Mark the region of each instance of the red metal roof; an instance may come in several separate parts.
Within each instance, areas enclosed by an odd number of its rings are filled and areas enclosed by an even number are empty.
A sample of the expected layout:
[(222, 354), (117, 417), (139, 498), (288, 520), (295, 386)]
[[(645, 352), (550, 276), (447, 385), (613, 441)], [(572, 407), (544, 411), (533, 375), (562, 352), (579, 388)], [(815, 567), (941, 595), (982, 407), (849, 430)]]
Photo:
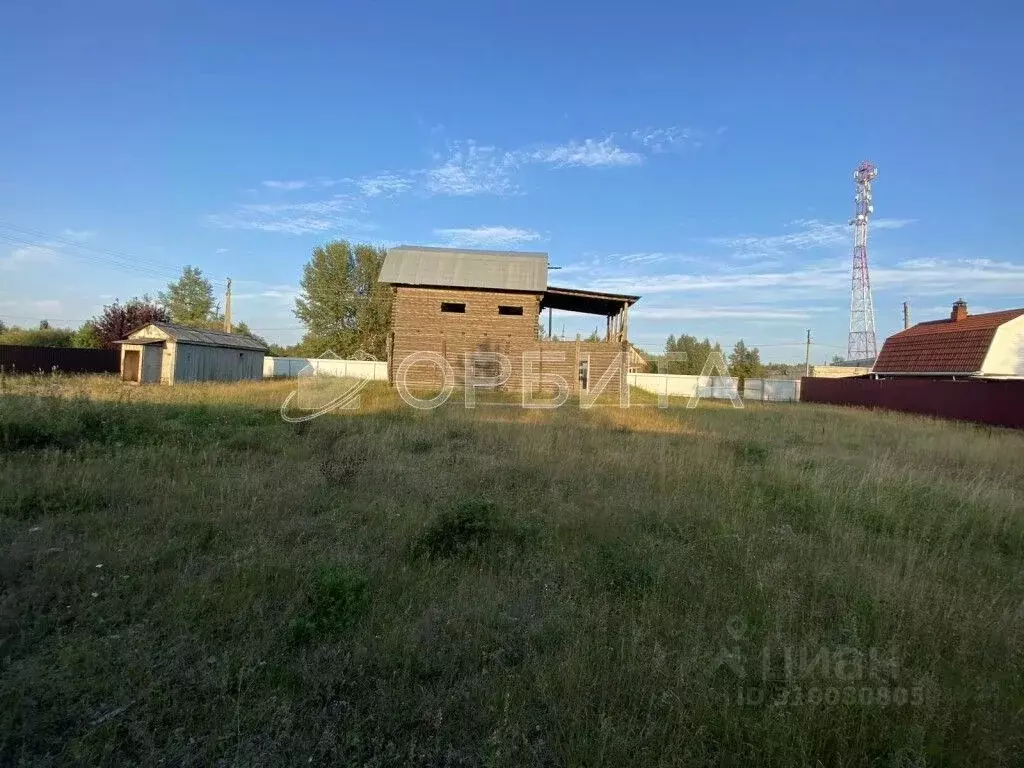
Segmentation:
[(873, 368), (873, 373), (973, 373), (980, 370), (996, 330), (1003, 324), (1024, 314), (1024, 308), (968, 316), (958, 321), (947, 319), (924, 322), (893, 335), (886, 340)]

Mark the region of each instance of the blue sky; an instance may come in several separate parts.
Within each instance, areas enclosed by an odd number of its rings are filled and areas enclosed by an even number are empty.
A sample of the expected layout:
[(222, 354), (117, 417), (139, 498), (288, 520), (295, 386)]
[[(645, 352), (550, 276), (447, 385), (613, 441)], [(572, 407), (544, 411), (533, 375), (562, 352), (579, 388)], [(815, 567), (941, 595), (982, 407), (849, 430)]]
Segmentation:
[[(629, 327), (638, 345), (658, 350), (669, 333), (705, 335), (730, 346), (740, 336), (774, 360), (802, 360), (805, 329), (813, 330), (815, 361), (844, 352), (848, 327), (853, 167), (864, 158), (879, 165), (870, 253), (879, 340), (900, 327), (901, 301), (910, 300), (914, 320), (938, 317), (962, 294), (974, 311), (1024, 305), (1024, 267), (1018, 222), (1024, 206), (1024, 109), (1019, 78), (1024, 69), (1024, 10), (1012, 3), (618, 3), (285, 3), (6, 2), (0, 21), (0, 317), (6, 322), (79, 324), (114, 298), (158, 292), (186, 263), (200, 266), (219, 286), (234, 278), (236, 316), (274, 341), (292, 342), (302, 333), (291, 311), (302, 266), (313, 246), (332, 238), (547, 251), (556, 266), (551, 283), (641, 294)], [(604, 320), (565, 315), (555, 329), (587, 333)]]

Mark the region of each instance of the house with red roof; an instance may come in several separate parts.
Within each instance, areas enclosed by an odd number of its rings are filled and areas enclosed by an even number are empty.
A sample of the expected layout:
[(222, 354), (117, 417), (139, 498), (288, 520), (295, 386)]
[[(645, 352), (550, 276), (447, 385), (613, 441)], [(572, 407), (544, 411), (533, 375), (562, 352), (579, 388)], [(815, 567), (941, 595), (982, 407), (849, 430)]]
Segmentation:
[(878, 376), (934, 376), (943, 377), (1024, 378), (1024, 308), (970, 315), (965, 301), (961, 299), (954, 303), (950, 318), (920, 323), (887, 338), (872, 370), (872, 374)]

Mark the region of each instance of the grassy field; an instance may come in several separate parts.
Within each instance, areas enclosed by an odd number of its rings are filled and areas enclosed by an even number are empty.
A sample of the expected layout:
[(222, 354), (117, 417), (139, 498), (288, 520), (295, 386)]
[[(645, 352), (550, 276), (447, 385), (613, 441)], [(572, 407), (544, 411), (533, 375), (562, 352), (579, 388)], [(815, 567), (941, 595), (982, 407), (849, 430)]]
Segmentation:
[(0, 764), (281, 765), (808, 765), (847, 766), (1020, 765), (1024, 748), (1024, 434), (913, 417), (795, 404), (734, 409), (704, 402), (699, 408), (524, 411), (504, 406), (415, 411), (380, 385), (364, 392), (363, 409), (287, 424), (276, 409), (295, 382), (134, 388), (97, 378), (5, 379), (0, 403)]

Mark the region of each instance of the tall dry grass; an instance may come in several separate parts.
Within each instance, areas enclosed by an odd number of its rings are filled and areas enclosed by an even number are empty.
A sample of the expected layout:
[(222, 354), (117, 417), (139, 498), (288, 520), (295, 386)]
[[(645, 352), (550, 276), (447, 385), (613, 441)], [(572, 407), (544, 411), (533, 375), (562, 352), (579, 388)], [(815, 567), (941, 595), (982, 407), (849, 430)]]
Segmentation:
[(1024, 541), (1024, 434), (899, 415), (792, 404), (735, 409), (713, 402), (699, 407), (529, 411), (498, 405), (416, 412), (379, 384), (363, 391), (363, 409), (287, 425), (276, 410), (295, 382), (134, 388), (103, 377), (4, 380), (0, 402), (0, 660), (0, 762), (32, 764), (113, 762), (266, 765), (325, 762), (378, 765), (853, 765), (1014, 764), (1024, 747), (1024, 582), (1020, 581)]

